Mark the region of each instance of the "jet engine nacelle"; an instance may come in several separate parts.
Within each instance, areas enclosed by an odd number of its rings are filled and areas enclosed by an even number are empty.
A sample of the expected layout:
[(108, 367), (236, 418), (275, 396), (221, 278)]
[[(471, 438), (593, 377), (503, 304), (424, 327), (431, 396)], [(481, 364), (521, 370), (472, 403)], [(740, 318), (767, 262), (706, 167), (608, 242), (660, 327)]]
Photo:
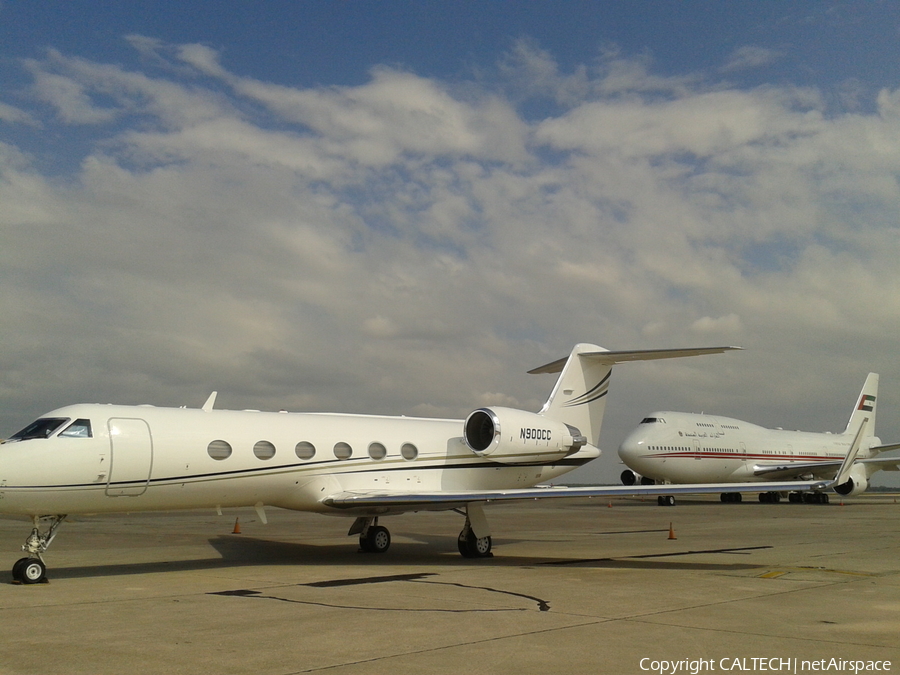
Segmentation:
[(579, 430), (564, 423), (551, 420), (537, 414), (510, 408), (496, 407), (476, 409), (465, 419), (463, 436), (468, 447), (477, 455), (487, 457), (497, 462), (510, 464), (551, 462), (559, 460), (575, 452), (588, 443)]
[(637, 484), (647, 486), (657, 484), (654, 479), (639, 474), (629, 469), (625, 469), (620, 475), (620, 479), (625, 486), (632, 486)]
[(856, 464), (851, 468), (850, 477), (845, 483), (834, 487), (835, 492), (843, 496), (852, 496), (864, 492), (868, 486), (868, 477), (864, 466), (860, 464)]

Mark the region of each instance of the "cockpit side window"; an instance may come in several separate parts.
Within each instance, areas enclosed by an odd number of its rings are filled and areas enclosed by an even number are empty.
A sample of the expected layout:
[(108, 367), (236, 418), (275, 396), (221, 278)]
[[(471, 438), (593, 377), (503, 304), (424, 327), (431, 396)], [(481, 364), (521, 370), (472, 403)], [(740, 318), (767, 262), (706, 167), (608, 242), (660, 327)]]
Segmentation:
[(41, 418), (32, 423), (20, 431), (10, 437), (9, 440), (19, 440), (42, 439), (48, 438), (68, 421), (70, 418)]
[(61, 437), (88, 438), (92, 437), (91, 421), (87, 419), (78, 419), (63, 430), (59, 435)]
[(664, 422), (664, 420), (660, 418), (654, 417), (645, 417), (641, 422), (641, 424), (645, 424), (660, 423)]

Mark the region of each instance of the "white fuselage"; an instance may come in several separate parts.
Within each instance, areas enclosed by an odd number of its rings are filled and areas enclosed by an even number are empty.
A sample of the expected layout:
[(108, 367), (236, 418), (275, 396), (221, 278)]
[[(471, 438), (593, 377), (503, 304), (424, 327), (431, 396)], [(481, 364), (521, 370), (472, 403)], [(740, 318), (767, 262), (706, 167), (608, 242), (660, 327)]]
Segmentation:
[[(629, 468), (640, 475), (658, 482), (685, 483), (716, 483), (766, 481), (772, 479), (772, 474), (765, 471), (804, 465), (804, 474), (812, 478), (820, 477), (815, 465), (827, 463), (833, 475), (835, 461), (840, 462), (847, 454), (853, 440), (852, 435), (793, 431), (766, 428), (739, 420), (724, 417), (676, 412), (657, 412), (648, 417), (625, 439), (619, 450), (620, 457)], [(878, 438), (870, 437), (866, 446), (878, 444)], [(866, 457), (865, 447), (860, 456)]]
[[(321, 502), (327, 496), (347, 490), (427, 491), (529, 487), (568, 472), (601, 454), (590, 444), (556, 463), (501, 464), (473, 453), (462, 439), (463, 421), (358, 415), (211, 410), (91, 404), (70, 406), (47, 413), (44, 417), (68, 420), (48, 437), (8, 442), (0, 446), (0, 512), (36, 515), (227, 507), (261, 504), (327, 513), (335, 511)], [(90, 436), (65, 435), (65, 425), (77, 420), (90, 421)]]

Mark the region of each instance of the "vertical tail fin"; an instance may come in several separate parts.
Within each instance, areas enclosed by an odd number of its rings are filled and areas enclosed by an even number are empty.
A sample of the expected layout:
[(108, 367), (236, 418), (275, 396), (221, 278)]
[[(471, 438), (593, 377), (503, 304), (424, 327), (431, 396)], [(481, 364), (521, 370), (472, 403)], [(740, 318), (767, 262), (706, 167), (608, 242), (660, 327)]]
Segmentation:
[(577, 428), (594, 447), (598, 444), (613, 364), (622, 362), (671, 358), (720, 353), (740, 347), (725, 347), (628, 351), (609, 351), (592, 344), (577, 344), (569, 356), (529, 371), (530, 374), (561, 373), (552, 392), (539, 414)]
[(594, 355), (610, 353), (595, 345), (587, 344), (577, 344), (567, 359), (562, 359), (528, 372), (532, 374), (562, 372), (559, 377), (546, 403), (538, 414), (577, 428), (591, 445), (597, 446), (606, 403), (612, 368), (615, 361), (602, 360)]
[(875, 373), (869, 373), (866, 379), (846, 428), (843, 434), (855, 434), (864, 421), (868, 420), (865, 432), (865, 437), (873, 436), (875, 432), (876, 402), (879, 380), (879, 375)]

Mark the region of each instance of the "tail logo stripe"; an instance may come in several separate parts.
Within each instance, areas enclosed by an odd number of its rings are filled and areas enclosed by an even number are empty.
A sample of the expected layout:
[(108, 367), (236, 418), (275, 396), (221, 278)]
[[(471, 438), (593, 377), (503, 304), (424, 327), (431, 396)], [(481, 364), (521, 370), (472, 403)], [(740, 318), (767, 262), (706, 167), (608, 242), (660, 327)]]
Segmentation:
[(608, 393), (609, 385), (609, 380), (612, 374), (610, 370), (599, 383), (585, 393), (565, 403), (563, 407), (572, 407), (590, 403), (604, 396)]
[(608, 388), (597, 394), (591, 398), (583, 401), (577, 402), (574, 401), (564, 404), (563, 407), (575, 407), (591, 403), (607, 395), (608, 393)]

